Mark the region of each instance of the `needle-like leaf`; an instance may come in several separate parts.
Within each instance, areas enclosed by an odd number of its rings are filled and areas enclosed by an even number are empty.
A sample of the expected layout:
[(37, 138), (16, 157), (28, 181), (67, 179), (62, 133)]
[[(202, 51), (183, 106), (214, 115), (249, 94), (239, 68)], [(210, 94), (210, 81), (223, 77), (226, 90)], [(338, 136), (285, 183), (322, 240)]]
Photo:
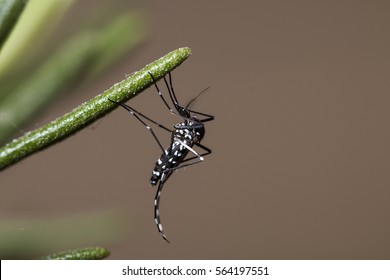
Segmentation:
[(42, 127), (27, 133), (23, 136), (14, 140), (0, 149), (0, 170), (10, 166), (20, 160), (32, 154), (58, 142), (78, 131), (100, 118), (117, 107), (115, 103), (109, 101), (108, 98), (120, 102), (125, 102), (150, 86), (153, 82), (148, 72), (152, 73), (156, 80), (160, 79), (170, 71), (177, 67), (186, 59), (190, 56), (191, 52), (190, 48), (180, 48), (169, 53), (148, 65), (141, 70), (134, 73), (101, 94), (84, 103), (70, 112)]

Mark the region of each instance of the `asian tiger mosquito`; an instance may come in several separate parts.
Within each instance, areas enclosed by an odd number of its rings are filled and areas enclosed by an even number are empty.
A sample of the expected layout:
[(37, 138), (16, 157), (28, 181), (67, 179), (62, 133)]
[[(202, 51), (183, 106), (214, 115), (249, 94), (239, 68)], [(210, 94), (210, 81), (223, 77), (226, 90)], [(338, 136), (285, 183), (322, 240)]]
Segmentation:
[[(172, 76), (170, 72), (168, 73), (169, 79), (169, 84), (165, 75), (163, 78), (171, 101), (175, 109), (172, 109), (162, 94), (153, 75), (149, 72), (159, 96), (169, 111), (174, 115), (180, 117), (182, 121), (173, 125), (174, 129), (170, 129), (153, 120), (129, 106), (109, 99), (112, 102), (124, 108), (129, 112), (149, 130), (162, 151), (162, 154), (156, 163), (149, 182), (152, 186), (159, 185), (155, 196), (154, 205), (154, 219), (158, 230), (165, 241), (169, 243), (162, 226), (159, 211), (159, 204), (162, 190), (165, 183), (176, 169), (202, 162), (204, 159), (203, 157), (212, 153), (210, 149), (200, 143), (205, 134), (204, 122), (212, 121), (214, 116), (189, 109), (189, 108), (204, 91), (203, 91), (194, 98), (184, 107), (180, 105), (173, 88), (172, 81)], [(166, 131), (171, 133), (170, 146), (165, 150), (160, 141), (150, 126), (145, 122), (146, 120)], [(195, 146), (203, 150), (203, 153), (196, 152), (193, 148)], [(193, 156), (186, 157), (190, 152)], [(200, 116), (204, 119), (199, 119), (196, 115)]]

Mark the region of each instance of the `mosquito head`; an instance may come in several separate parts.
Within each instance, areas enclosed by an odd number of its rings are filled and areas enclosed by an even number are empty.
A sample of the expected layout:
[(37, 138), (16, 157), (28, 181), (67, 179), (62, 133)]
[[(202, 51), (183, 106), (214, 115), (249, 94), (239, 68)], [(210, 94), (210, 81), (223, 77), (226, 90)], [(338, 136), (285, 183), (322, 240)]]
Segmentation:
[(191, 117), (190, 113), (188, 109), (181, 106), (177, 104), (175, 104), (175, 107), (181, 117), (188, 119)]

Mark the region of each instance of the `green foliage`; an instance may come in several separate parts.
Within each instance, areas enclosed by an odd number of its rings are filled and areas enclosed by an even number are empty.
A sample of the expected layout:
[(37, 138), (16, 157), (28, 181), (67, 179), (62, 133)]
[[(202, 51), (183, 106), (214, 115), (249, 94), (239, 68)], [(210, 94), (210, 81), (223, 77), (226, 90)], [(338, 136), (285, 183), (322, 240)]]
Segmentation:
[(33, 153), (52, 145), (76, 132), (114, 109), (117, 105), (109, 101), (108, 98), (120, 102), (125, 102), (139, 93), (151, 85), (153, 81), (148, 73), (151, 72), (156, 79), (159, 79), (175, 68), (191, 55), (191, 50), (188, 48), (180, 48), (151, 63), (141, 70), (134, 73), (101, 94), (84, 103), (70, 112), (44, 126), (26, 134), (19, 138), (14, 140), (0, 149), (0, 169), (3, 169)]
[(46, 256), (41, 259), (48, 260), (98, 260), (103, 259), (109, 256), (110, 252), (107, 249), (98, 247), (94, 247), (90, 248), (87, 248), (72, 250), (62, 252)]
[(0, 0), (0, 49), (16, 23), (24, 8), (27, 1), (28, 0)]

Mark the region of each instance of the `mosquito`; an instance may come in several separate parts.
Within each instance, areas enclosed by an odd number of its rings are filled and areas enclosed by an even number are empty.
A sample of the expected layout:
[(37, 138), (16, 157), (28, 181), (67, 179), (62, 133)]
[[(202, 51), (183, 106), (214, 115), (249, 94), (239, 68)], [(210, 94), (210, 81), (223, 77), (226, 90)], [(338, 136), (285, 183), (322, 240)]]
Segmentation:
[[(184, 107), (179, 102), (173, 88), (171, 72), (168, 73), (168, 81), (165, 75), (163, 78), (169, 95), (169, 99), (172, 104), (174, 109), (169, 104), (161, 92), (153, 75), (148, 71), (159, 96), (171, 114), (181, 117), (181, 121), (177, 123), (170, 129), (146, 116), (128, 105), (109, 99), (112, 102), (124, 108), (148, 129), (157, 143), (162, 152), (156, 163), (149, 181), (152, 186), (158, 185), (154, 201), (154, 219), (158, 230), (164, 240), (168, 243), (170, 243), (164, 232), (159, 213), (159, 206), (162, 190), (164, 185), (175, 170), (202, 162), (205, 156), (212, 153), (211, 149), (205, 146), (200, 143), (205, 134), (205, 127), (203, 123), (214, 120), (214, 116), (209, 114), (191, 110), (190, 107), (195, 101), (205, 90), (200, 93), (194, 98)], [(153, 130), (147, 123), (147, 121), (168, 132), (171, 134), (169, 147), (165, 149)], [(196, 152), (195, 147), (202, 152)]]

